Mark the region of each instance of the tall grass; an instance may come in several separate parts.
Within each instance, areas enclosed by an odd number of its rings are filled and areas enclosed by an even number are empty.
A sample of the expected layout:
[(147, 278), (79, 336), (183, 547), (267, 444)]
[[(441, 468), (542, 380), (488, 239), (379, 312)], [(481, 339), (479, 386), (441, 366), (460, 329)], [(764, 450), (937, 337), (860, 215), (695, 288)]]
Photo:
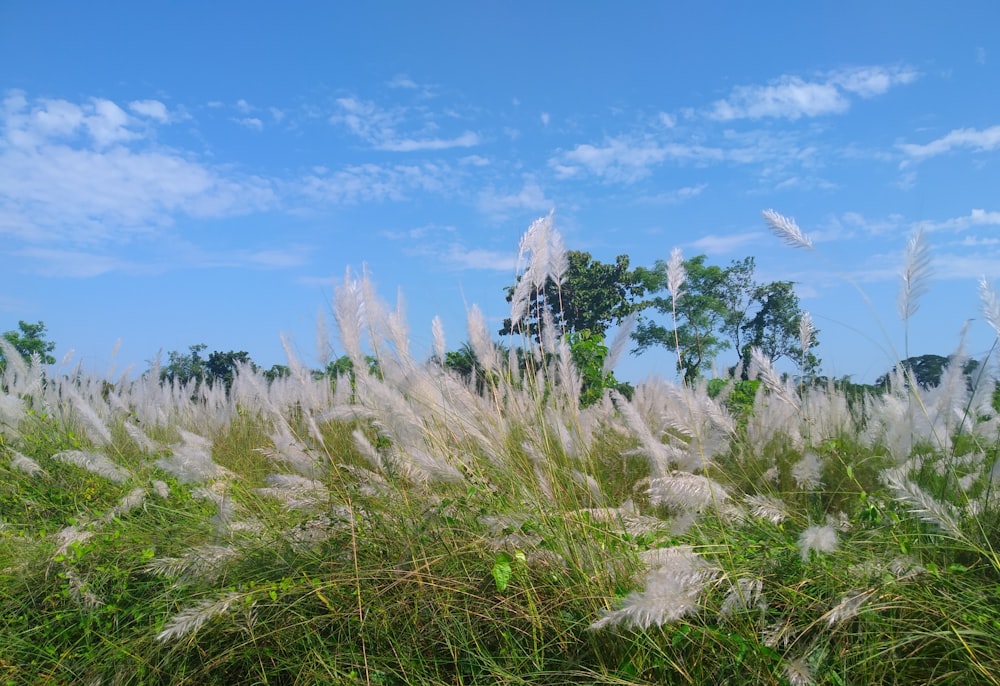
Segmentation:
[[(261, 683), (276, 684), (678, 683), (697, 684), (998, 683), (1000, 671), (1000, 514), (997, 419), (989, 374), (969, 388), (955, 363), (939, 387), (925, 390), (900, 378), (887, 394), (852, 403), (836, 385), (795, 386), (756, 354), (753, 371), (761, 383), (751, 407), (729, 402), (730, 391), (649, 378), (629, 400), (610, 390), (602, 401), (581, 410), (579, 376), (557, 331), (543, 332), (541, 347), (524, 339), (525, 357), (505, 360), (488, 338), (481, 311), (470, 309), (468, 340), (487, 373), (479, 384), (412, 356), (402, 307), (382, 303), (368, 274), (347, 272), (333, 304), (342, 347), (354, 361), (354, 376), (319, 380), (292, 358), (289, 376), (271, 381), (245, 366), (230, 388), (159, 383), (157, 371), (109, 384), (77, 370), (61, 376), (12, 359), (0, 381), (0, 675), (6, 683), (163, 684)], [(549, 217), (534, 223), (521, 246), (528, 289), (560, 276), (562, 247)], [(774, 212), (766, 220), (793, 245), (812, 245), (794, 222)], [(996, 328), (996, 296), (985, 282), (980, 286), (987, 318)], [(446, 335), (437, 319), (431, 330), (440, 360)], [(683, 280), (676, 271), (670, 288), (682, 294)]]

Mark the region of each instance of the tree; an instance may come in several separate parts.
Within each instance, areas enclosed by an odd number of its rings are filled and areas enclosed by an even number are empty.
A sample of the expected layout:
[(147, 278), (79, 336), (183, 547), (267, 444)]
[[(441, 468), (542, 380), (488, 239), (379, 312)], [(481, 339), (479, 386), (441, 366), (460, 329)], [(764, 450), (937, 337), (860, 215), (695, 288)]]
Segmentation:
[[(908, 372), (905, 383), (909, 384), (910, 378), (920, 387), (925, 389), (938, 386), (945, 371), (955, 359), (954, 355), (944, 356), (932, 354), (918, 356), (910, 357), (893, 366), (891, 370), (876, 380), (875, 386), (881, 388), (888, 388), (897, 370), (901, 367)], [(973, 379), (980, 366), (979, 360), (968, 359), (963, 362), (962, 370), (970, 388), (974, 383)]]
[[(644, 317), (637, 325), (633, 338), (637, 344), (634, 352), (639, 353), (657, 344), (678, 351), (678, 369), (689, 383), (698, 377), (726, 347), (725, 332), (733, 328), (736, 318), (739, 290), (745, 286), (747, 263), (733, 263), (728, 269), (705, 264), (706, 256), (700, 255), (683, 262), (686, 277), (676, 304), (676, 321), (674, 321), (674, 296), (655, 297), (648, 301), (649, 307), (669, 317), (671, 326), (663, 325)], [(665, 291), (667, 283), (666, 261), (658, 260), (646, 278), (652, 292)]]
[(185, 384), (193, 380), (199, 384), (205, 377), (205, 361), (199, 354), (207, 348), (206, 344), (200, 343), (189, 346), (189, 353), (182, 353), (176, 350), (168, 353), (168, 364), (160, 370), (160, 381), (175, 382)]
[(800, 327), (803, 315), (792, 282), (780, 281), (755, 287), (749, 300), (750, 306), (735, 329), (735, 343), (740, 356), (744, 380), (749, 370), (752, 348), (758, 348), (773, 362), (785, 357), (793, 360), (806, 376), (815, 373), (819, 365), (819, 359), (811, 352), (811, 348), (803, 350), (800, 338)]
[[(51, 355), (56, 346), (55, 342), (45, 340), (46, 327), (42, 321), (32, 324), (20, 320), (18, 324), (19, 330), (6, 331), (2, 336), (26, 361), (30, 362), (33, 355), (37, 355), (42, 364), (50, 365), (56, 362), (55, 358)], [(0, 351), (0, 370), (5, 369), (7, 361), (1, 348)]]
[(222, 382), (228, 391), (232, 386), (239, 365), (248, 364), (256, 371), (256, 366), (246, 351), (230, 351), (226, 352), (214, 351), (209, 356), (204, 366), (205, 380), (211, 384)]
[[(678, 369), (688, 384), (699, 377), (724, 349), (731, 349), (741, 362), (741, 379), (748, 376), (751, 348), (759, 348), (772, 362), (784, 357), (794, 360), (806, 374), (814, 372), (820, 361), (808, 350), (802, 351), (799, 330), (803, 315), (792, 282), (780, 281), (762, 284), (754, 280), (755, 262), (753, 256), (734, 261), (726, 268), (705, 264), (706, 256), (700, 255), (682, 262), (686, 275), (675, 304), (673, 294), (652, 298), (648, 304), (655, 311), (669, 318), (668, 325), (644, 318), (638, 325), (633, 337), (637, 344), (634, 352), (640, 352), (656, 344), (678, 351)], [(653, 293), (667, 290), (667, 263), (660, 260), (644, 279)]]
[(160, 380), (184, 384), (193, 381), (197, 384), (205, 382), (211, 385), (223, 383), (228, 391), (231, 387), (239, 364), (250, 364), (252, 368), (257, 369), (247, 351), (213, 351), (206, 359), (200, 354), (208, 347), (203, 343), (189, 346), (189, 353), (171, 351), (168, 355), (168, 364), (160, 370)]
[[(562, 284), (550, 278), (545, 285), (529, 297), (527, 312), (517, 323), (506, 318), (499, 335), (525, 334), (538, 341), (543, 315), (547, 309), (558, 332), (565, 334), (587, 330), (593, 335), (604, 336), (609, 327), (620, 323), (640, 306), (637, 300), (645, 294), (647, 286), (643, 279), (646, 270), (630, 270), (628, 255), (617, 255), (614, 264), (604, 263), (593, 259), (590, 253), (578, 251), (567, 251), (568, 267)], [(506, 301), (512, 302), (517, 284), (506, 287)]]

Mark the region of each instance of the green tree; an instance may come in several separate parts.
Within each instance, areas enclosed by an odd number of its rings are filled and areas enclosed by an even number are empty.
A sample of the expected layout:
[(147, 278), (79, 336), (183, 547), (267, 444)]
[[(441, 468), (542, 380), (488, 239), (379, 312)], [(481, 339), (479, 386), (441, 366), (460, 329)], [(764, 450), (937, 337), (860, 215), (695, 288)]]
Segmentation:
[[(37, 355), (42, 364), (50, 365), (56, 362), (55, 358), (51, 355), (56, 346), (55, 342), (45, 340), (46, 330), (45, 324), (41, 321), (32, 324), (19, 320), (18, 329), (5, 332), (2, 337), (29, 363), (33, 355)], [(0, 370), (5, 369), (7, 361), (1, 348), (0, 351)]]
[(200, 355), (207, 347), (204, 343), (200, 343), (189, 346), (189, 353), (182, 353), (176, 350), (168, 352), (168, 364), (160, 370), (160, 381), (177, 382), (183, 385), (193, 380), (199, 384), (205, 377), (205, 366), (206, 360)]
[[(908, 373), (908, 377), (914, 381), (920, 388), (931, 388), (939, 385), (943, 374), (955, 359), (953, 355), (945, 356), (929, 354), (910, 357), (893, 366), (891, 370), (876, 380), (875, 386), (881, 388), (888, 388), (893, 376), (901, 366)], [(974, 384), (974, 379), (980, 366), (979, 360), (969, 359), (963, 363), (963, 372), (970, 387)]]
[[(664, 325), (645, 317), (639, 322), (633, 335), (636, 345), (634, 352), (640, 353), (652, 346), (658, 345), (678, 350), (678, 368), (686, 382), (691, 382), (710, 366), (718, 354), (727, 347), (725, 335), (728, 331), (737, 330), (739, 314), (743, 309), (740, 305), (740, 292), (749, 284), (748, 269), (752, 274), (752, 261), (734, 262), (726, 268), (705, 264), (706, 256), (700, 255), (683, 262), (686, 277), (676, 304), (676, 321), (674, 321), (675, 305), (673, 295), (652, 297), (648, 302), (649, 307), (669, 319), (669, 323)], [(645, 278), (653, 293), (667, 290), (667, 262), (659, 259)]]
[(204, 365), (204, 378), (210, 384), (223, 383), (228, 391), (231, 387), (238, 368), (242, 364), (248, 364), (256, 371), (256, 366), (250, 358), (249, 353), (245, 351), (230, 351), (226, 352), (214, 351), (209, 356)]
[[(628, 255), (618, 255), (612, 265), (593, 259), (590, 253), (578, 251), (567, 251), (568, 268), (561, 284), (552, 279), (529, 297), (527, 312), (517, 323), (506, 318), (499, 335), (524, 334), (538, 340), (543, 315), (547, 309), (558, 332), (565, 334), (587, 330), (593, 335), (604, 336), (609, 327), (620, 323), (640, 306), (639, 299), (646, 293), (647, 285), (643, 279), (647, 271), (630, 269)], [(506, 287), (506, 301), (512, 302), (517, 284)]]
[(819, 366), (819, 359), (808, 349), (803, 351), (800, 339), (800, 327), (803, 315), (792, 282), (780, 281), (756, 286), (750, 295), (748, 309), (740, 319), (738, 326), (734, 328), (734, 341), (740, 356), (744, 379), (746, 379), (750, 364), (752, 348), (756, 347), (773, 362), (785, 358), (793, 360), (805, 375), (813, 375)]
[[(658, 344), (678, 352), (678, 369), (688, 384), (699, 377), (724, 350), (731, 350), (741, 362), (742, 378), (747, 379), (751, 348), (759, 348), (772, 362), (782, 358), (793, 359), (805, 373), (812, 374), (820, 362), (810, 351), (802, 351), (799, 329), (803, 315), (792, 282), (780, 281), (763, 284), (754, 281), (755, 261), (753, 257), (733, 261), (726, 268), (707, 264), (705, 254), (683, 261), (686, 276), (675, 304), (673, 294), (651, 298), (648, 306), (668, 319), (667, 325), (644, 316), (633, 335), (636, 345), (634, 352), (640, 352)], [(652, 293), (667, 291), (667, 262), (660, 260), (644, 279)]]
[(628, 398), (632, 397), (634, 390), (630, 384), (619, 382), (611, 371), (605, 371), (604, 366), (609, 350), (602, 335), (594, 334), (586, 329), (569, 333), (568, 340), (574, 365), (581, 378), (580, 407), (587, 407), (596, 403), (603, 397), (605, 389), (615, 389)]

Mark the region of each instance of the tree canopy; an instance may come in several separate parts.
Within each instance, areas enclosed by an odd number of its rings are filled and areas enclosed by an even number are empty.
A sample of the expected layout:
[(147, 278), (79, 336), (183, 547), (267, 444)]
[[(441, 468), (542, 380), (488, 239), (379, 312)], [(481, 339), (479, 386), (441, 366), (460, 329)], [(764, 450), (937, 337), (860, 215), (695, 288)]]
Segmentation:
[(248, 364), (255, 366), (247, 351), (213, 351), (206, 359), (200, 354), (208, 347), (203, 343), (189, 346), (189, 352), (172, 351), (168, 353), (168, 364), (160, 370), (160, 380), (170, 382), (187, 383), (193, 380), (197, 383), (207, 382), (210, 386), (219, 383), (224, 384), (227, 390), (231, 387), (239, 364)]
[(698, 378), (724, 350), (731, 350), (740, 362), (729, 371), (741, 370), (741, 378), (747, 378), (752, 348), (759, 348), (772, 362), (782, 358), (792, 359), (807, 374), (813, 373), (820, 362), (810, 350), (815, 343), (815, 330), (811, 331), (809, 347), (803, 350), (800, 332), (803, 314), (792, 282), (782, 281), (759, 283), (754, 279), (755, 261), (753, 257), (732, 261), (727, 268), (706, 264), (706, 255), (700, 255), (683, 261), (684, 279), (678, 294), (670, 293), (668, 288), (667, 263), (661, 259), (643, 280), (648, 285), (651, 293), (666, 293), (649, 299), (649, 308), (667, 319), (664, 323), (644, 315), (633, 335), (637, 353), (657, 345), (678, 351), (678, 369), (688, 383)]
[[(46, 326), (42, 321), (32, 324), (21, 320), (18, 324), (18, 329), (5, 332), (2, 337), (29, 363), (33, 355), (37, 355), (42, 364), (50, 365), (56, 362), (55, 358), (51, 355), (56, 346), (55, 342), (46, 340)], [(7, 360), (1, 347), (0, 350), (0, 370), (6, 367)]]
[[(547, 310), (557, 331), (565, 334), (587, 330), (596, 335), (604, 336), (609, 327), (619, 324), (642, 305), (640, 299), (649, 287), (644, 280), (647, 270), (631, 270), (628, 255), (618, 255), (612, 265), (594, 259), (590, 253), (578, 251), (567, 251), (568, 268), (561, 284), (550, 278), (545, 285), (530, 296), (526, 315), (516, 323), (506, 318), (499, 335), (526, 334), (538, 341), (541, 322)], [(506, 300), (511, 303), (517, 284), (506, 287)]]

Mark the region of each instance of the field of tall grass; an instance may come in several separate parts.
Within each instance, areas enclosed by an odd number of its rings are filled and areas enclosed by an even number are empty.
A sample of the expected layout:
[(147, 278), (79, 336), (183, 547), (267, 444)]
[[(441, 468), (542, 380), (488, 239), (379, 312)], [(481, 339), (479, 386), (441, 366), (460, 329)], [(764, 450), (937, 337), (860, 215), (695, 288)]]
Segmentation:
[[(753, 400), (736, 402), (731, 384), (685, 386), (653, 377), (637, 386), (631, 400), (613, 391), (581, 410), (581, 381), (565, 341), (550, 331), (521, 358), (502, 360), (478, 308), (469, 311), (467, 339), (487, 372), (482, 383), (465, 381), (440, 364), (446, 342), (438, 324), (433, 327), (437, 355), (429, 361), (410, 356), (406, 319), (379, 299), (367, 275), (348, 274), (336, 290), (334, 306), (342, 348), (354, 361), (354, 375), (319, 379), (292, 357), (290, 375), (270, 381), (245, 367), (230, 388), (160, 383), (156, 369), (138, 378), (107, 379), (80, 373), (57, 375), (8, 351), (0, 387), (0, 684), (792, 684), (1000, 684), (1000, 432), (990, 373), (971, 380), (953, 363), (937, 388), (920, 388), (901, 370), (886, 394), (856, 398), (834, 385), (795, 385), (758, 357), (752, 374), (760, 381)], [(982, 283), (986, 320), (1000, 328), (998, 298)], [(904, 305), (920, 293), (919, 268), (904, 281)], [(796, 243), (795, 225), (786, 219), (783, 237)]]

